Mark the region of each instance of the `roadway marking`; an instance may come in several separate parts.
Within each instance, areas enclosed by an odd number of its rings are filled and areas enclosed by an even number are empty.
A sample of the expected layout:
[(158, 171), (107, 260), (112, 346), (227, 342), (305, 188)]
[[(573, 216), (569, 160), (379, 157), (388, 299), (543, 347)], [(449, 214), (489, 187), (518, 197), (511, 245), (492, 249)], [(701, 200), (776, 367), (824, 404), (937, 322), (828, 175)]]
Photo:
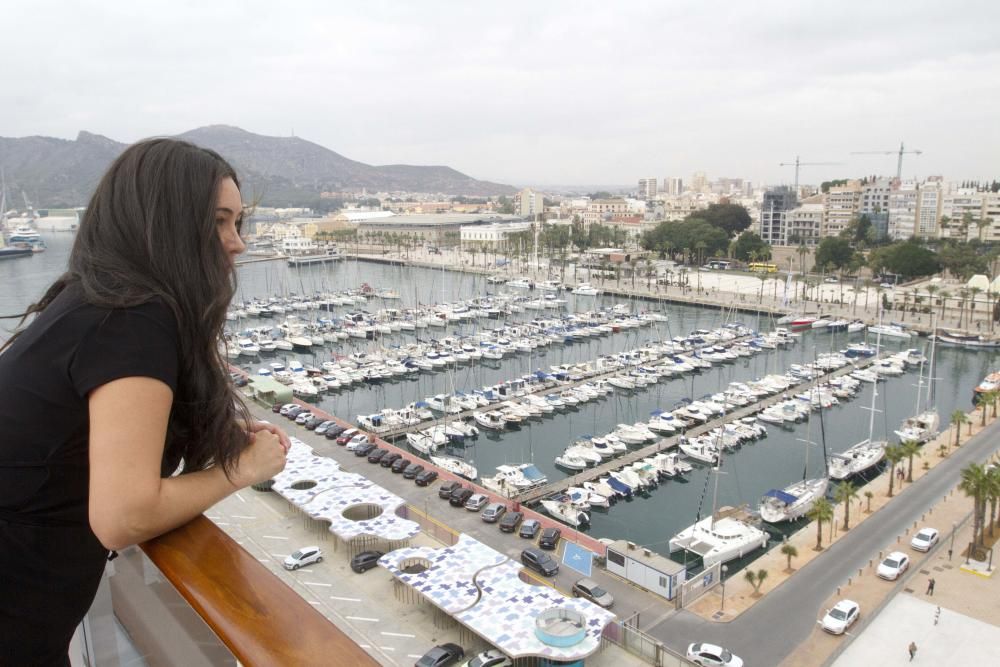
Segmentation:
[(416, 638), (416, 635), (412, 634), (390, 632), (386, 631), (382, 631), (381, 634), (388, 636), (407, 638)]
[(314, 606), (321, 606), (321, 603), (317, 601), (314, 601), (310, 600), (309, 603), (310, 604)]
[(302, 583), (306, 585), (317, 586), (327, 587), (331, 587), (333, 585), (329, 583), (317, 582), (308, 581), (304, 581), (300, 583)]
[(419, 659), (423, 657), (422, 655), (412, 654), (407, 654), (407, 657), (412, 658)]
[(258, 518), (254, 516), (242, 515), (233, 514), (232, 513), (231, 518), (243, 519), (248, 520), (255, 520)]
[(263, 563), (267, 563), (271, 562), (271, 559), (269, 558), (264, 558), (258, 557), (257, 559), (258, 561)]
[(377, 648), (387, 651), (395, 651), (395, 649), (394, 647), (384, 646), (380, 646)]
[(260, 537), (267, 539), (282, 540), (286, 540), (286, 542), (289, 538), (290, 537), (284, 536), (283, 536), (261, 535), (263, 536)]
[(235, 495), (241, 502), (245, 503), (247, 502), (238, 491), (237, 493), (236, 491)]
[(360, 602), (363, 600), (356, 598), (344, 597), (332, 596), (328, 596), (332, 599), (342, 601), (356, 602)]
[(379, 622), (379, 619), (373, 618), (362, 617), (352, 616), (346, 616), (345, 618), (352, 620), (358, 621), (373, 622)]
[(215, 521), (216, 525), (219, 526), (230, 526), (231, 524), (227, 522), (217, 521)]

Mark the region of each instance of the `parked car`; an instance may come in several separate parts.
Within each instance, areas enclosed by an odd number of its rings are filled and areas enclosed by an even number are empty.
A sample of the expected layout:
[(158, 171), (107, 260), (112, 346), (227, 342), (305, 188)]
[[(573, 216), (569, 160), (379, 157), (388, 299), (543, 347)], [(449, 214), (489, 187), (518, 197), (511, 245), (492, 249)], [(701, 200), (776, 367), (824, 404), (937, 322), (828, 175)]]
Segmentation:
[(310, 411), (305, 410), (298, 413), (295, 418), (295, 423), (301, 425), (305, 424), (307, 421), (316, 415)]
[(496, 523), (506, 513), (506, 507), (503, 503), (495, 502), (487, 505), (481, 513), (481, 517), (484, 522), (491, 523)]
[(347, 428), (339, 424), (335, 424), (327, 429), (325, 436), (328, 439), (334, 440), (340, 437), (347, 429)]
[(438, 472), (432, 469), (430, 470), (424, 470), (416, 476), (414, 480), (416, 485), (421, 486), (427, 486), (436, 480), (438, 476)]
[(728, 650), (716, 645), (705, 643), (691, 643), (687, 650), (687, 658), (696, 664), (706, 666), (742, 667), (743, 663), (742, 659), (732, 653)]
[(341, 433), (337, 438), (336, 441), (338, 445), (345, 445), (355, 436), (359, 433), (359, 429), (355, 428), (348, 428)]
[(370, 443), (370, 439), (367, 433), (356, 433), (345, 446), (348, 451), (355, 451), (359, 446)]
[(282, 411), (281, 415), (282, 414), (290, 420), (294, 421), (300, 413), (305, 410), (302, 406), (294, 405), (286, 411)]
[(309, 430), (314, 430), (326, 421), (322, 417), (318, 416), (313, 416), (302, 425)]
[(367, 458), (369, 463), (379, 463), (384, 456), (388, 453), (388, 450), (381, 448), (376, 448), (369, 453)]
[(304, 566), (321, 562), (323, 558), (321, 550), (316, 546), (308, 546), (297, 550), (283, 560), (283, 565), (285, 569), (291, 571), (296, 570)]
[(451, 495), (449, 501), (452, 506), (459, 507), (463, 507), (465, 504), (474, 493), (470, 488), (461, 487), (455, 490)]
[(521, 561), (526, 566), (545, 576), (553, 576), (559, 572), (559, 565), (547, 554), (537, 549), (531, 548), (521, 551)]
[(830, 633), (840, 635), (847, 631), (858, 618), (860, 614), (860, 609), (859, 604), (847, 598), (836, 603), (836, 605), (827, 611), (821, 622), (822, 629)]
[(359, 553), (352, 557), (350, 564), (351, 569), (357, 573), (362, 573), (377, 566), (378, 561), (385, 553), (375, 550), (367, 550)]
[(439, 498), (445, 499), (449, 499), (452, 492), (463, 485), (457, 481), (449, 481), (443, 483), (439, 488), (438, 492)]
[(479, 654), (463, 664), (462, 667), (512, 667), (513, 663), (505, 654), (496, 649), (490, 649)]
[(417, 463), (411, 463), (403, 472), (403, 477), (407, 479), (415, 479), (417, 475), (424, 471), (425, 467), (421, 464)]
[(469, 497), (464, 506), (468, 510), (477, 512), (483, 509), (483, 508), (488, 502), (488, 497), (482, 494), (477, 493)]
[(910, 545), (913, 549), (924, 552), (928, 551), (939, 541), (939, 531), (931, 527), (925, 527), (915, 534), (911, 541)]
[(609, 609), (613, 606), (614, 602), (613, 596), (605, 590), (596, 582), (588, 578), (578, 580), (573, 586), (572, 591), (573, 597), (582, 597), (604, 608)]
[(540, 548), (548, 550), (554, 550), (556, 549), (561, 538), (561, 530), (558, 528), (551, 527), (542, 529), (538, 544)]
[(537, 535), (541, 528), (541, 525), (539, 521), (535, 519), (527, 519), (520, 525), (519, 536), (522, 538), (534, 539)]
[(318, 435), (325, 436), (330, 428), (336, 425), (336, 422), (332, 420), (327, 420), (320, 423), (313, 431)]
[(412, 461), (404, 457), (400, 457), (392, 463), (391, 468), (392, 473), (402, 473), (408, 466), (412, 464)]
[(287, 403), (289, 404), (284, 404), (279, 408), (278, 412), (283, 416), (287, 416), (288, 411), (296, 407), (302, 407), (295, 403)]
[(397, 452), (388, 452), (379, 460), (380, 466), (387, 468), (391, 467), (394, 463), (403, 456)]
[(279, 403), (274, 403), (272, 406), (272, 412), (275, 413), (279, 413), (279, 415), (281, 410), (283, 406), (283, 405)]
[(885, 558), (879, 565), (876, 572), (877, 576), (889, 580), (895, 580), (908, 569), (910, 562), (909, 557), (902, 552), (894, 551), (889, 554)]
[(368, 455), (372, 450), (376, 449), (376, 444), (369, 442), (365, 442), (360, 444), (355, 447), (354, 452), (355, 456), (360, 457), (364, 457)]
[(504, 514), (502, 518), (499, 521), (499, 527), (500, 531), (510, 533), (515, 532), (523, 519), (523, 513), (518, 511), (512, 511)]
[(454, 664), (464, 657), (464, 650), (458, 645), (451, 643), (446, 643), (434, 647), (428, 651), (415, 663), (415, 667), (446, 667)]

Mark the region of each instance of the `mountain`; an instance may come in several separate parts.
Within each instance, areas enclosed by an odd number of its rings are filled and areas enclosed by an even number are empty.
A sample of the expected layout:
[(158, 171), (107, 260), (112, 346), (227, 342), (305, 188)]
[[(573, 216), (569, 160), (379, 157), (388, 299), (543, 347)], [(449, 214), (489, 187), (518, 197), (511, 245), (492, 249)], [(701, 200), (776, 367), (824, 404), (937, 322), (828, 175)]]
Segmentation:
[[(232, 126), (214, 125), (191, 130), (177, 137), (217, 151), (233, 164), (241, 179), (245, 197), (258, 199), (262, 205), (283, 206), (317, 206), (322, 192), (359, 191), (364, 188), (371, 192), (407, 191), (476, 196), (511, 194), (516, 190), (511, 186), (478, 180), (445, 166), (386, 165), (374, 166), (355, 161), (317, 144), (298, 137), (272, 137), (255, 134)], [(10, 203), (20, 203), (19, 193), (23, 191), (37, 208), (56, 208), (84, 205), (108, 165), (128, 145), (82, 130), (75, 141), (39, 136), (16, 138), (0, 137), (0, 167), (4, 171)]]

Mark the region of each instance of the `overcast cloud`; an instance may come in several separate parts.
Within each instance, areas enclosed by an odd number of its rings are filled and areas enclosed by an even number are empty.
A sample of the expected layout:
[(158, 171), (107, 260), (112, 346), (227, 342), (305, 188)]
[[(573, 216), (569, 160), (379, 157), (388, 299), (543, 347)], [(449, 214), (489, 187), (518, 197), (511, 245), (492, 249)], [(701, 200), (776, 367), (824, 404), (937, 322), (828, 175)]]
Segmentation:
[(208, 124), (230, 124), (264, 135), (297, 135), (367, 164), (445, 164), (478, 178), (517, 184), (632, 184), (641, 176), (690, 178), (694, 171), (771, 183), (792, 182), (794, 171), (779, 162), (841, 162), (839, 166), (802, 167), (801, 182), (896, 171), (896, 156), (850, 155), (850, 151), (895, 150), (901, 141), (925, 152), (904, 158), (904, 178), (940, 174), (952, 180), (1000, 177), (1000, 4), (994, 1), (786, 2), (477, 2), (181, 1), (64, 2), (18, 0), (3, 5), (5, 72), (0, 89), (0, 136), (47, 135), (73, 139), (81, 129), (128, 142), (150, 135), (178, 133)]

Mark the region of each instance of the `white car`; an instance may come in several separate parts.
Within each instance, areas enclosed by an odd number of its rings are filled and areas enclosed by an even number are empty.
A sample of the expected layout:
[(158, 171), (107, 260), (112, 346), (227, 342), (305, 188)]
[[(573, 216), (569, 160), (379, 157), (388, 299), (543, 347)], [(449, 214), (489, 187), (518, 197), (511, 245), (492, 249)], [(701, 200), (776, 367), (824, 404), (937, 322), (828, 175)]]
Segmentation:
[(295, 423), (300, 425), (305, 424), (305, 422), (314, 417), (314, 413), (307, 411), (303, 411), (296, 416)]
[(860, 614), (860, 608), (858, 604), (851, 600), (845, 599), (838, 602), (835, 606), (828, 610), (821, 622), (821, 626), (823, 630), (836, 635), (844, 634), (858, 618)]
[(479, 654), (463, 664), (462, 667), (510, 667), (514, 664), (507, 656), (497, 649), (490, 649)]
[(369, 437), (367, 433), (359, 433), (352, 438), (347, 444), (345, 449), (352, 452), (362, 445), (366, 444), (370, 442)]
[(686, 655), (687, 659), (699, 665), (708, 666), (742, 667), (743, 663), (742, 659), (730, 652), (730, 651), (719, 646), (707, 643), (691, 643), (688, 648)]
[(286, 570), (293, 571), (310, 564), (322, 562), (323, 558), (321, 550), (316, 546), (307, 546), (296, 551), (284, 559), (283, 565)]
[(911, 540), (910, 546), (915, 550), (925, 552), (930, 550), (939, 541), (939, 531), (931, 527), (923, 527)]
[(878, 577), (889, 580), (895, 580), (907, 570), (910, 564), (910, 560), (908, 556), (902, 552), (894, 551), (889, 554), (885, 558), (879, 565), (876, 572)]

